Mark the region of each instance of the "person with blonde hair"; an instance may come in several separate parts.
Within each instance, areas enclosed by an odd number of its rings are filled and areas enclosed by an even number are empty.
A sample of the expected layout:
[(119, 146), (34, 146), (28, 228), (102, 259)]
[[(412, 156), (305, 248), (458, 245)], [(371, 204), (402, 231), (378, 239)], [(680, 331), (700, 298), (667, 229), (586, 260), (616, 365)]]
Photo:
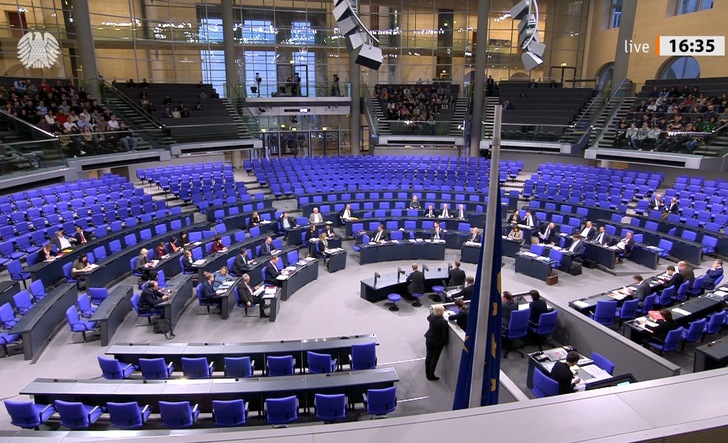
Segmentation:
[(429, 324), (429, 328), (425, 334), (426, 342), (426, 350), (425, 367), (427, 380), (434, 381), (439, 380), (439, 377), (435, 376), (435, 371), (439, 357), (444, 347), (447, 343), (449, 334), (447, 321), (445, 320), (443, 315), (445, 310), (443, 304), (437, 304), (432, 307), (432, 312), (427, 318)]

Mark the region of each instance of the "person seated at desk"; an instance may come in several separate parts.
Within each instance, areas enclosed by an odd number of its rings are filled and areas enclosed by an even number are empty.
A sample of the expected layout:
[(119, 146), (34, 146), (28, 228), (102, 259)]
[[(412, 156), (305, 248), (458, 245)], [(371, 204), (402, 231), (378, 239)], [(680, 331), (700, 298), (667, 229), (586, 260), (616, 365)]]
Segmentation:
[(502, 331), (507, 331), (509, 324), (512, 312), (519, 310), (519, 304), (515, 299), (510, 291), (503, 291), (502, 296), (502, 305), (501, 309), (502, 315)]
[(139, 303), (139, 313), (145, 313), (154, 312), (160, 316), (160, 318), (164, 318), (164, 309), (157, 306), (169, 299), (169, 293), (163, 293), (159, 290), (157, 281), (152, 280), (147, 283), (145, 288), (141, 293)]
[(57, 253), (52, 249), (53, 247), (51, 243), (46, 243), (41, 249), (38, 253), (38, 262), (42, 262), (51, 261), (57, 256)]
[(161, 240), (155, 249), (155, 254), (154, 254), (156, 259), (161, 260), (167, 258), (167, 246), (165, 242)]
[(468, 309), (465, 305), (463, 299), (458, 298), (453, 302), (459, 311), (455, 314), (449, 316), (448, 320), (455, 323), (465, 332), (467, 327), (468, 313), (469, 315)]
[(62, 230), (57, 230), (55, 236), (50, 242), (56, 247), (57, 251), (61, 251), (68, 250), (72, 249), (72, 245), (70, 240), (66, 238)]
[(256, 226), (260, 224), (261, 222), (261, 218), (258, 212), (259, 211), (254, 211), (251, 216), (250, 219), (250, 225), (252, 226)]
[(87, 243), (89, 241), (94, 239), (94, 235), (92, 232), (84, 231), (81, 226), (77, 225), (75, 227), (75, 236), (74, 234), (75, 243), (78, 245)]
[(254, 263), (253, 261), (248, 259), (248, 250), (245, 248), (241, 248), (239, 252), (236, 256), (233, 265), (232, 272), (237, 275), (241, 275), (250, 269), (250, 265)]
[(282, 273), (277, 269), (277, 264), (280, 258), (274, 255), (269, 262), (265, 265), (266, 273), (266, 278), (265, 283), (272, 286), (282, 287), (282, 281), (276, 278)]
[(529, 295), (531, 296), (532, 300), (529, 305), (530, 313), (530, 324), (537, 325), (539, 321), (541, 315), (548, 312), (548, 308), (547, 304), (545, 300), (541, 299), (540, 293), (535, 289), (529, 290)]
[(444, 240), (444, 237), (445, 233), (438, 222), (435, 222), (433, 226), (432, 232), (431, 235), (431, 240), (435, 241)]
[(683, 282), (689, 281), (689, 287), (692, 288), (695, 279), (695, 275), (693, 269), (687, 265), (686, 261), (679, 261), (677, 264), (677, 269), (681, 276), (682, 276)]
[(572, 237), (572, 242), (570, 246), (567, 251), (575, 256), (574, 259), (580, 262), (581, 257), (584, 252), (586, 248), (583, 240), (582, 242), (582, 238), (579, 233), (574, 233)]
[(455, 286), (460, 286), (464, 285), (466, 276), (465, 272), (460, 268), (461, 264), (457, 259), (454, 263), (454, 267), (448, 271), (449, 279), (448, 286), (452, 287)]
[(72, 271), (73, 276), (89, 271), (91, 268), (91, 264), (88, 260), (88, 254), (82, 254), (73, 262), (73, 266)]
[(665, 276), (664, 276), (658, 280), (660, 283), (660, 291), (673, 286), (676, 291), (683, 282), (683, 276), (677, 272), (675, 267), (673, 265), (669, 265), (666, 269)]
[(306, 242), (310, 242), (312, 240), (318, 239), (318, 233), (315, 225), (311, 224), (308, 231), (306, 233)]
[(526, 210), (526, 212), (524, 216), (521, 224), (522, 224), (532, 229), (536, 227), (538, 222), (536, 218), (531, 214), (530, 210)]
[(319, 245), (318, 249), (320, 252), (319, 256), (329, 249), (329, 240), (325, 233), (326, 232), (322, 232), (319, 237)]
[(320, 224), (324, 222), (323, 216), (319, 213), (319, 209), (316, 207), (314, 207), (312, 212), (309, 217), (309, 223), (314, 224)]
[(375, 243), (386, 242), (387, 240), (387, 234), (385, 230), (384, 229), (384, 225), (380, 224), (375, 232), (374, 231), (370, 237), (370, 243)]
[(408, 285), (408, 292), (411, 298), (415, 294), (424, 294), (425, 290), (425, 277), (423, 272), (419, 270), (417, 262), (411, 265), (412, 271), (407, 277), (406, 282)]
[(465, 209), (463, 204), (459, 204), (456, 213), (456, 218), (462, 220), (463, 220), (467, 218), (467, 212)]
[(714, 261), (710, 269), (706, 271), (704, 275), (703, 286), (704, 289), (714, 289), (715, 285), (715, 281), (724, 274), (723, 265), (723, 261), (719, 259)]
[[(268, 307), (265, 303), (262, 293), (259, 297), (254, 294), (257, 288), (250, 287), (250, 276), (246, 273), (242, 275), (242, 281), (238, 284), (237, 289), (240, 300), (245, 307), (251, 307), (257, 304), (259, 306), (260, 318), (268, 318), (269, 316), (265, 313), (264, 309)], [(247, 312), (243, 315), (247, 316)]]
[(430, 218), (435, 218), (436, 216), (434, 209), (434, 207), (431, 203), (431, 205), (429, 205), (424, 215), (425, 217)]
[(136, 259), (135, 266), (135, 270), (137, 273), (141, 273), (141, 281), (143, 282), (149, 280), (149, 276), (150, 268), (153, 264), (148, 260), (148, 252), (149, 252), (146, 248), (142, 248), (139, 255)]
[(212, 285), (214, 290), (217, 291), (218, 289), (224, 282), (231, 281), (234, 279), (230, 274), (227, 266), (223, 266), (217, 271), (213, 275), (213, 280)]
[(605, 226), (600, 226), (599, 229), (599, 234), (597, 234), (594, 238), (594, 242), (600, 245), (606, 245), (610, 242), (610, 237), (606, 232)]
[(356, 220), (356, 216), (355, 218), (351, 209), (351, 205), (350, 204), (346, 204), (345, 208), (339, 213), (339, 218), (342, 224), (345, 224), (353, 220)]
[(210, 247), (210, 251), (209, 252), (211, 255), (220, 252), (225, 252), (228, 250), (227, 249), (222, 242), (221, 238), (218, 234), (217, 236), (215, 236), (213, 241)]
[(451, 218), (452, 216), (449, 210), (448, 204), (443, 204), (442, 210), (439, 218)]
[(287, 212), (283, 212), (283, 213), (279, 219), (280, 229), (283, 231), (287, 231), (294, 228), (298, 226), (295, 217), (289, 216)]
[(473, 276), (467, 276), (465, 280), (465, 286), (457, 293), (453, 295), (453, 299), (459, 298), (463, 298), (465, 300), (471, 300), (473, 295), (474, 287), (474, 282), (475, 280)]
[(625, 237), (619, 240), (616, 244), (610, 245), (610, 248), (618, 253), (617, 262), (622, 262), (623, 257), (629, 257), (634, 246), (635, 242), (631, 231), (627, 231)]
[(412, 209), (417, 210), (421, 209), (421, 206), (417, 196), (415, 195), (414, 195), (409, 205), (409, 209)]
[(179, 239), (175, 236), (173, 236), (167, 244), (167, 246), (166, 250), (167, 254), (171, 254), (177, 252), (180, 248), (177, 244)]
[(466, 242), (475, 243), (481, 243), (482, 238), (477, 227), (472, 227), (471, 230), (470, 235), (467, 237)]
[(672, 197), (670, 204), (664, 209), (663, 218), (666, 219), (669, 214), (678, 214), (679, 209), (679, 205), (678, 201), (676, 197)]
[(630, 296), (634, 299), (639, 300), (639, 305), (643, 305), (646, 297), (652, 293), (652, 289), (648, 281), (644, 280), (642, 276), (638, 274), (633, 275), (633, 281), (636, 289), (630, 291)]
[(652, 197), (649, 202), (649, 207), (650, 209), (658, 211), (662, 211), (665, 207), (665, 203), (663, 199), (661, 194), (660, 194), (655, 193)]
[(522, 224), (522, 220), (519, 214), (519, 210), (517, 210), (513, 212), (513, 213), (509, 218), (508, 216), (507, 222), (511, 224)]
[(575, 376), (571, 368), (576, 365), (580, 358), (580, 354), (575, 351), (570, 351), (566, 357), (565, 362), (557, 361), (552, 368), (549, 377), (559, 383), (559, 394), (575, 393), (575, 386), (582, 381), (579, 378)]
[(325, 234), (327, 240), (336, 238), (336, 234), (333, 229), (331, 225), (327, 224), (324, 228), (323, 232), (321, 233)]
[(178, 240), (178, 244), (183, 246), (187, 246), (192, 242), (190, 242), (188, 233), (185, 231), (181, 233)]
[(511, 231), (507, 234), (507, 239), (515, 241), (522, 243), (524, 238), (523, 233), (518, 225), (519, 224), (513, 224), (512, 227)]
[[(671, 310), (663, 308), (659, 312), (659, 316), (656, 311), (651, 311), (648, 313), (647, 320), (657, 323), (656, 327), (647, 326), (648, 330), (653, 334), (651, 338), (664, 342), (665, 339), (668, 332), (675, 329), (679, 326), (674, 320)], [(643, 319), (640, 323), (644, 323)]]
[(556, 240), (557, 235), (556, 228), (554, 223), (549, 223), (541, 226), (537, 232), (537, 236), (539, 244), (548, 244), (553, 245), (556, 243), (557, 239)]
[(201, 284), (201, 300), (208, 302), (215, 302), (220, 309), (222, 304), (222, 299), (218, 297), (214, 288), (214, 274), (209, 272), (204, 272), (204, 278)]
[(183, 255), (182, 263), (183, 271), (183, 272), (188, 273), (194, 273), (192, 254), (190, 250), (186, 250)]
[(591, 241), (593, 240), (595, 235), (596, 235), (596, 230), (593, 226), (592, 222), (587, 220), (584, 227), (579, 234), (580, 237), (587, 241)]
[(266, 238), (265, 242), (261, 245), (260, 252), (261, 255), (272, 255), (277, 251), (273, 245), (272, 244), (272, 239), (270, 236)]

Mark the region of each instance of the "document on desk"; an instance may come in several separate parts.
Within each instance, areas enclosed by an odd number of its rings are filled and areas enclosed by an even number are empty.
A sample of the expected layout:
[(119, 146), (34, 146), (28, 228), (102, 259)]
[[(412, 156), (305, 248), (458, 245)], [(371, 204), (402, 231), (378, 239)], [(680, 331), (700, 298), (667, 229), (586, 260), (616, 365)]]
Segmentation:
[(275, 298), (275, 297), (277, 293), (277, 289), (275, 288), (265, 288), (265, 292), (264, 293), (263, 298), (268, 299), (270, 299)]
[(88, 266), (89, 270), (92, 270), (97, 268), (100, 266), (97, 264), (89, 264)]
[(543, 351), (544, 355), (546, 355), (550, 361), (554, 362), (562, 359), (566, 358), (567, 354), (566, 350), (562, 348), (555, 348), (549, 350)]
[(601, 368), (594, 364), (590, 364), (592, 365), (587, 365), (579, 368), (582, 371), (584, 371), (590, 375), (596, 380), (603, 380), (611, 377), (609, 373), (605, 371)]
[(573, 305), (579, 308), (585, 308), (589, 306), (590, 305), (586, 302), (581, 300), (578, 300), (571, 303), (575, 304)]
[(282, 280), (287, 280), (289, 277), (290, 276), (281, 274), (276, 277), (277, 281), (278, 280), (284, 281)]
[(683, 315), (683, 316), (687, 316), (691, 314), (691, 312), (685, 310), (680, 308), (675, 308), (671, 311), (674, 313), (677, 313)]
[(259, 296), (264, 290), (265, 292), (265, 286), (261, 286), (252, 292), (254, 296)]
[(199, 266), (197, 267), (204, 265), (206, 263), (206, 259), (201, 259), (197, 260), (192, 263), (194, 267), (195, 266)]

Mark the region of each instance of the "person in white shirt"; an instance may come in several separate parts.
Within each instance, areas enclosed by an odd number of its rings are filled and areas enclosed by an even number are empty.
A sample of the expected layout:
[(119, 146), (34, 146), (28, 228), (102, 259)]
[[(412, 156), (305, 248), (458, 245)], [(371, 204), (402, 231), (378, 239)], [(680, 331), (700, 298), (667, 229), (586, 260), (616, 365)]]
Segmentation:
[(604, 226), (599, 227), (599, 233), (594, 239), (595, 242), (600, 244), (603, 245), (607, 244), (609, 240), (608, 234), (607, 234)]
[(345, 223), (346, 222), (348, 222), (353, 218), (350, 204), (346, 204), (345, 208), (342, 211), (339, 216), (340, 220)]
[(53, 245), (55, 245), (57, 250), (61, 251), (73, 248), (70, 242), (65, 236), (62, 230), (58, 230), (55, 236), (52, 241)]
[(568, 250), (568, 252), (569, 252), (577, 256), (582, 256), (580, 255), (584, 252), (585, 246), (582, 240), (581, 239), (580, 235), (576, 234), (574, 234), (572, 243)]
[(436, 222), (434, 224), (432, 233), (431, 238), (433, 240), (440, 240), (444, 239), (444, 233), (442, 229), (440, 228), (440, 224)]
[(466, 215), (466, 212), (463, 204), (459, 204), (458, 206), (457, 213), (457, 218), (460, 219), (465, 219)]
[(108, 129), (112, 131), (119, 130), (119, 123), (114, 114), (112, 114), (109, 121), (107, 123)]
[(449, 212), (448, 205), (449, 204), (444, 204), (443, 207), (440, 217), (441, 218), (450, 218), (451, 216)]
[(531, 214), (531, 212), (527, 210), (523, 220), (523, 224), (528, 227), (532, 228), (536, 226), (536, 221), (535, 217)]
[(313, 224), (323, 223), (323, 217), (319, 212), (319, 208), (315, 207), (309, 217), (309, 222)]
[(596, 233), (596, 231), (591, 221), (587, 221), (584, 227), (584, 228), (579, 235), (583, 238), (588, 241), (591, 241), (594, 237)]

